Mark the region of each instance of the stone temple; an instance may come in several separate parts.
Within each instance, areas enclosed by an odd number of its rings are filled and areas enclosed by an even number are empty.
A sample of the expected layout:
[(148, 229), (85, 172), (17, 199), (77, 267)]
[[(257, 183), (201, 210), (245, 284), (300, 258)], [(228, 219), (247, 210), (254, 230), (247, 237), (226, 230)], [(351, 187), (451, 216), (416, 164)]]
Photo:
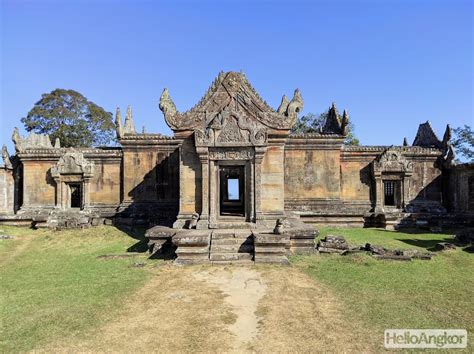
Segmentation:
[[(168, 91), (163, 90), (159, 105), (165, 120), (174, 133), (172, 137), (155, 134), (136, 132), (130, 108), (123, 122), (119, 109), (116, 116), (117, 147), (93, 148), (61, 148), (59, 140), (52, 144), (48, 136), (32, 134), (22, 138), (16, 129), (13, 135), (16, 153), (11, 157), (4, 146), (2, 153), (4, 164), (0, 169), (0, 223), (23, 224), (56, 228), (79, 227), (109, 223), (126, 227), (154, 227), (147, 231), (151, 246), (158, 250), (166, 243), (173, 245), (180, 261), (223, 261), (228, 260), (285, 261), (287, 253), (311, 252), (314, 247), (314, 225), (341, 225), (394, 228), (415, 226), (438, 227), (466, 225), (474, 221), (474, 166), (470, 164), (455, 165), (449, 125), (440, 140), (428, 122), (421, 124), (411, 147), (405, 141), (402, 146), (346, 146), (343, 142), (348, 130), (349, 116), (345, 110), (341, 120), (334, 103), (329, 110), (326, 122), (318, 133), (294, 134), (290, 132), (303, 106), (302, 94), (296, 89), (290, 100), (284, 95), (278, 109), (271, 108), (251, 86), (244, 74), (235, 72), (221, 72), (200, 101), (186, 112), (178, 111)], [(236, 244), (238, 249), (229, 250), (228, 244)]]

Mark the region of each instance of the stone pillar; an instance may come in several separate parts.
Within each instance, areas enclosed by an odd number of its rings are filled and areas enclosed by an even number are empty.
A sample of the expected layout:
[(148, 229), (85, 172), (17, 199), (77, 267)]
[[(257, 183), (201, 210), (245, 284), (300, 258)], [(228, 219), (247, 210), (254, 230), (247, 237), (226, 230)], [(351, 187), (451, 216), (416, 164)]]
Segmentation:
[(262, 168), (261, 164), (265, 153), (265, 147), (255, 147), (255, 179), (254, 177), (255, 185), (254, 189), (255, 191), (255, 223), (259, 220), (263, 220), (261, 205), (261, 172)]
[(252, 162), (248, 163), (247, 162), (247, 167), (248, 173), (247, 173), (249, 181), (248, 180), (249, 192), (249, 210), (248, 212), (249, 222), (255, 222), (255, 188), (254, 180), (255, 168), (254, 164)]
[(90, 205), (90, 180), (89, 178), (85, 178), (83, 184), (83, 201), (82, 203), (83, 209), (88, 209)]
[(202, 197), (201, 206), (202, 208), (200, 217), (198, 223), (196, 227), (198, 229), (208, 229), (209, 225), (209, 156), (207, 147), (197, 147), (197, 151), (201, 165), (201, 199)]
[(217, 215), (218, 211), (217, 204), (217, 176), (216, 161), (210, 161), (209, 171), (210, 173), (209, 197), (209, 207), (210, 211), (209, 222), (210, 226), (216, 223)]
[(383, 213), (384, 211), (384, 207), (383, 209), (384, 204), (383, 197), (383, 183), (381, 173), (378, 173), (374, 175), (375, 181), (375, 206), (374, 210), (376, 213), (379, 212)]

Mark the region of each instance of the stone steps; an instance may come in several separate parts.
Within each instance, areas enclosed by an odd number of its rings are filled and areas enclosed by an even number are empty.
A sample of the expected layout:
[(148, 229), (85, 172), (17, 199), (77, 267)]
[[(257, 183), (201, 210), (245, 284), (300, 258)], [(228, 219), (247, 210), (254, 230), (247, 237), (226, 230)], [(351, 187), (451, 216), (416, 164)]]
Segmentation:
[(210, 260), (213, 261), (238, 261), (245, 260), (252, 261), (254, 256), (253, 257), (253, 253), (216, 253), (212, 252), (210, 256)]
[(212, 232), (211, 241), (209, 259), (212, 262), (227, 263), (253, 262), (254, 256), (254, 245), (253, 236), (250, 230), (228, 229), (230, 230), (217, 230)]
[(211, 248), (211, 252), (220, 253), (253, 253), (254, 249), (254, 247), (253, 243), (251, 244), (243, 244), (221, 245), (215, 245), (213, 244)]

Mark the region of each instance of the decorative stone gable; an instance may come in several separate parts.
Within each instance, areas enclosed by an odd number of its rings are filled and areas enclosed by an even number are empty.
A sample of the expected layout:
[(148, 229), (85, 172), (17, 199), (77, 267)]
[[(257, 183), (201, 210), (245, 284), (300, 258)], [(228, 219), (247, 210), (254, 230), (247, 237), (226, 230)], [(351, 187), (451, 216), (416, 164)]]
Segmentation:
[(285, 130), (291, 129), (295, 122), (298, 112), (303, 108), (303, 100), (299, 90), (295, 90), (294, 96), (290, 102), (283, 96), (282, 103), (277, 111), (271, 108), (258, 94), (249, 83), (244, 74), (235, 72), (231, 72), (225, 73), (221, 72), (214, 81), (202, 99), (192, 108), (186, 112), (182, 113), (178, 112), (174, 103), (171, 98), (168, 90), (165, 88), (160, 98), (160, 102), (159, 106), (164, 115), (166, 121), (170, 128), (175, 131), (196, 130), (205, 130), (218, 114), (224, 111), (228, 111), (251, 117), (256, 121), (270, 129)]
[(390, 147), (381, 154), (373, 163), (373, 170), (375, 173), (390, 172), (413, 172), (413, 163), (406, 160), (406, 158), (402, 155), (401, 151), (394, 147)]
[(82, 175), (86, 178), (93, 176), (93, 170), (94, 166), (93, 163), (86, 160), (81, 152), (68, 152), (61, 156), (56, 165), (51, 168), (51, 174), (53, 178), (59, 178), (60, 175)]

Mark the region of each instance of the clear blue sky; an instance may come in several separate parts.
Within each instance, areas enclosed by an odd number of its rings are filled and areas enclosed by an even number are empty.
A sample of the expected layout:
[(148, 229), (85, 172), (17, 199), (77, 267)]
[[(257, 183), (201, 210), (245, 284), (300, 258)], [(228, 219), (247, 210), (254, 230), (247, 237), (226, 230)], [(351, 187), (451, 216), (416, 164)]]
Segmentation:
[(11, 132), (42, 94), (57, 88), (75, 89), (112, 113), (118, 105), (124, 111), (129, 103), (132, 107), (137, 128), (145, 125), (148, 132), (170, 133), (158, 108), (158, 100), (163, 88), (167, 86), (179, 110), (185, 111), (200, 99), (220, 70), (243, 70), (255, 88), (270, 105), (277, 107), (283, 94), (291, 95), (296, 87), (300, 88), (305, 101), (304, 112), (321, 113), (335, 100), (340, 110), (348, 110), (362, 144), (369, 145), (401, 144), (405, 135), (412, 142), (419, 123), (430, 120), (438, 135), (442, 136), (446, 123), (456, 126), (473, 123), (473, 6), (471, 1), (448, 0), (412, 1), (405, 0), (306, 2), (278, 1), (190, 1), (186, 2), (132, 1), (25, 1), (1, 0), (1, 108), (0, 143), (8, 143), (11, 152)]

